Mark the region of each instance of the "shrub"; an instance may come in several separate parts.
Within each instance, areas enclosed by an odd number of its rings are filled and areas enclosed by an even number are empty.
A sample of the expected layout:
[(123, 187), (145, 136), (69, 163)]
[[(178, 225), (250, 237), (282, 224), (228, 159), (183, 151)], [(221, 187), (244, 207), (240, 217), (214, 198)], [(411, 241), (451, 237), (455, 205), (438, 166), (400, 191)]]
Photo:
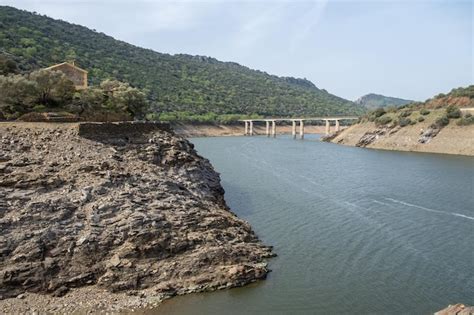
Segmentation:
[(37, 105), (33, 107), (33, 110), (36, 112), (42, 112), (46, 111), (46, 106), (42, 105)]
[(472, 99), (474, 98), (474, 85), (471, 85), (465, 88), (458, 88), (452, 89), (450, 93), (449, 94), (455, 97), (468, 97)]
[(474, 125), (474, 116), (471, 115), (473, 114), (468, 113), (457, 122), (457, 125), (461, 126)]
[(462, 114), (460, 110), (457, 106), (451, 105), (449, 105), (446, 109), (446, 114), (448, 118), (460, 118)]
[(445, 115), (441, 116), (443, 117), (438, 118), (432, 126), (433, 127), (441, 128), (448, 125), (449, 123), (449, 118)]
[(399, 120), (399, 125), (400, 127), (404, 127), (410, 124), (411, 124), (411, 119), (409, 118), (401, 117)]
[(382, 116), (378, 118), (375, 121), (376, 125), (385, 125), (391, 122), (392, 122), (392, 118), (388, 116)]
[(420, 110), (420, 114), (422, 115), (426, 115), (425, 116), (431, 113), (430, 112), (428, 109), (423, 108), (423, 109)]
[(426, 119), (422, 116), (419, 116), (418, 118), (418, 122), (422, 122)]
[(377, 108), (375, 111), (374, 109), (373, 116), (376, 118), (383, 116), (386, 112), (384, 108)]
[(406, 110), (402, 111), (399, 115), (401, 117), (406, 117), (410, 116), (412, 112), (408, 110)]
[(411, 120), (410, 123), (410, 125), (414, 125), (418, 122), (415, 120)]

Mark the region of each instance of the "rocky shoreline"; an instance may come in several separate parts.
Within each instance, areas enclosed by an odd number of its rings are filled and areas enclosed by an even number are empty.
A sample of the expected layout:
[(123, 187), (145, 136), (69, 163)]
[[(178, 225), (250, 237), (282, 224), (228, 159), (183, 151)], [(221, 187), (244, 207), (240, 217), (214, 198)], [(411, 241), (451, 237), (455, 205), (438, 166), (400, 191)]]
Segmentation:
[(367, 122), (356, 124), (338, 133), (326, 137), (326, 141), (344, 145), (376, 149), (415, 152), (435, 153), (474, 156), (474, 125), (468, 126), (458, 126), (453, 123), (441, 129), (430, 127), (434, 122), (433, 117), (421, 123), (404, 127), (396, 126), (378, 126), (371, 122)]
[(0, 130), (0, 313), (116, 311), (153, 305), (171, 296), (240, 286), (265, 278), (268, 271), (265, 259), (274, 256), (270, 247), (261, 244), (249, 224), (235, 216), (226, 205), (219, 177), (207, 160), (199, 156), (188, 141), (174, 134), (167, 124), (149, 123), (69, 124), (37, 123), (1, 123)]
[(444, 309), (437, 312), (433, 315), (470, 315), (474, 314), (474, 307), (465, 305), (460, 303), (452, 305), (450, 305)]

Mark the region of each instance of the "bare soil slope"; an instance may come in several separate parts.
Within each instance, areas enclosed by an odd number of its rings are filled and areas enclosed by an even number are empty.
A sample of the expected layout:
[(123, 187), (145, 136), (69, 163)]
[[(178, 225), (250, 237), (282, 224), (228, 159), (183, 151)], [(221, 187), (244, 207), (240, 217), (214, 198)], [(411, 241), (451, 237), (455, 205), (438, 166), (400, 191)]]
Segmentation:
[[(427, 143), (420, 143), (419, 141), (421, 130), (427, 130), (430, 125), (430, 121), (400, 128), (387, 129), (384, 131), (371, 122), (357, 124), (343, 131), (331, 141), (333, 142), (346, 145), (357, 146), (364, 135), (369, 134), (375, 135), (374, 141), (363, 147), (378, 149), (423, 152), (467, 155), (474, 156), (474, 125), (468, 126), (459, 126), (452, 124), (445, 127), (432, 139)], [(377, 131), (382, 133), (377, 135)]]
[(453, 89), (446, 95), (440, 94), (422, 103), (411, 103), (399, 108), (377, 109), (362, 117), (360, 122), (336, 135), (331, 136), (326, 140), (341, 144), (379, 149), (453, 154), (474, 156), (474, 118), (472, 109), (474, 105), (474, 85), (464, 88)]

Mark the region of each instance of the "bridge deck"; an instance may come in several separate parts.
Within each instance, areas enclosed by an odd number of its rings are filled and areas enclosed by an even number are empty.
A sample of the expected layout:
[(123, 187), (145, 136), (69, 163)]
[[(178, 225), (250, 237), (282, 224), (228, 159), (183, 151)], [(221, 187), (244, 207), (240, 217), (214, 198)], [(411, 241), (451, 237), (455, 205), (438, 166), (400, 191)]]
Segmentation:
[(328, 120), (332, 120), (330, 121), (337, 120), (356, 120), (360, 117), (354, 116), (333, 116), (331, 117), (320, 117), (300, 118), (264, 118), (252, 119), (248, 119), (238, 120), (243, 122), (250, 121), (256, 122), (257, 121), (263, 122), (270, 121), (307, 121)]

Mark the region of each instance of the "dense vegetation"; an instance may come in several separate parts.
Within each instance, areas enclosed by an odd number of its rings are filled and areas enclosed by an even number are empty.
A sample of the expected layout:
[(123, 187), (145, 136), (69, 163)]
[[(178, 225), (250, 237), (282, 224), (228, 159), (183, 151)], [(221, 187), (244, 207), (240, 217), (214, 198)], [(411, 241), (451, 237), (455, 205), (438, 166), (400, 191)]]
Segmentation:
[(399, 98), (391, 97), (375, 94), (368, 94), (361, 97), (354, 102), (368, 109), (375, 109), (381, 107), (395, 106), (396, 107), (405, 105), (414, 102), (412, 101)]
[(89, 80), (93, 86), (106, 79), (116, 79), (146, 91), (154, 112), (169, 117), (217, 117), (224, 120), (236, 114), (245, 115), (282, 116), (356, 114), (364, 112), (362, 108), (356, 106), (351, 102), (333, 95), (323, 89), (319, 89), (308, 80), (274, 76), (230, 62), (222, 62), (210, 57), (164, 54), (134, 46), (88, 28), (9, 7), (0, 6), (0, 46), (5, 54), (17, 62), (19, 71), (28, 72), (65, 61), (75, 60), (78, 65), (89, 71)]
[(474, 85), (470, 85), (470, 86), (463, 88), (465, 87), (456, 88), (452, 89), (448, 94), (440, 93), (433, 98), (437, 99), (441, 99), (447, 97), (467, 97), (471, 99), (474, 99)]
[(452, 89), (448, 94), (440, 94), (424, 102), (414, 102), (398, 107), (392, 106), (384, 108), (380, 107), (367, 113), (367, 114), (361, 117), (360, 121), (363, 122), (369, 121), (374, 123), (379, 126), (387, 126), (391, 127), (398, 126), (403, 127), (425, 121), (426, 117), (432, 115), (433, 121), (432, 128), (441, 128), (449, 124), (451, 119), (456, 121), (456, 125), (465, 126), (474, 124), (474, 117), (469, 112), (463, 113), (459, 107), (474, 107), (474, 85), (471, 86)]
[[(125, 83), (114, 80), (105, 80), (98, 86), (76, 92), (73, 82), (68, 79), (63, 72), (40, 69), (26, 74), (14, 74), (16, 68), (11, 66), (9, 73), (5, 69), (6, 75), (0, 75), (0, 118), (7, 119), (14, 119), (19, 118), (25, 114), (35, 112), (60, 112), (65, 111), (89, 120), (120, 120), (136, 118), (143, 118), (149, 108), (149, 103), (144, 92)], [(7, 64), (4, 60), (0, 57), (0, 65)]]

